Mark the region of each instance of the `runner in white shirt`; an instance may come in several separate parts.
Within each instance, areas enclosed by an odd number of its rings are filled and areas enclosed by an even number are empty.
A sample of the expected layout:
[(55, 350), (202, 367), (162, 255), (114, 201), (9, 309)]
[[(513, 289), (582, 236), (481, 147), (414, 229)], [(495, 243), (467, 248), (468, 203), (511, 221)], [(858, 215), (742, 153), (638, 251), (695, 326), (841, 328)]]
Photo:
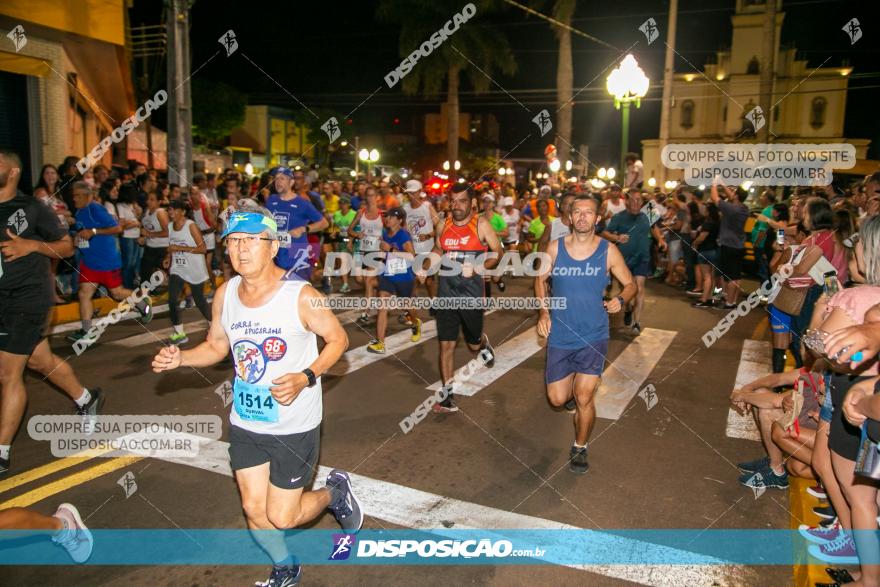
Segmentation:
[[(358, 282), (365, 284), (365, 297), (368, 299), (374, 296), (376, 291), (378, 270), (382, 264), (375, 259), (374, 264), (370, 264), (370, 259), (378, 257), (384, 224), (378, 205), (378, 196), (374, 187), (367, 187), (365, 199), (351, 225), (358, 227), (359, 231), (350, 230), (349, 234), (358, 239), (358, 248), (359, 254), (355, 256), (354, 264), (357, 271), (356, 278)], [(365, 310), (357, 320), (361, 324), (369, 323), (369, 318)]]
[[(422, 184), (417, 180), (408, 180), (405, 186), (404, 193), (408, 200), (403, 207), (406, 214), (406, 228), (412, 238), (416, 255), (429, 253), (433, 250), (434, 242), (434, 227), (439, 221), (439, 216), (427, 198), (426, 194), (422, 190)], [(430, 297), (436, 297), (437, 289), (436, 281), (433, 276), (426, 276), (425, 285)]]
[[(348, 473), (336, 469), (330, 473), (325, 488), (307, 491), (318, 463), (322, 409), (320, 377), (339, 360), (348, 345), (347, 335), (319, 292), (298, 277), (285, 281), (285, 270), (272, 263), (279, 248), (276, 222), (267, 215), (249, 212), (234, 213), (223, 235), (237, 276), (221, 286), (213, 299), (213, 318), (206, 341), (192, 350), (182, 351), (176, 346), (164, 347), (151, 362), (155, 373), (182, 367), (202, 368), (220, 363), (232, 354), (234, 365), (233, 405), (230, 417), (229, 456), (248, 526), (255, 540), (274, 561), (269, 580), (258, 585), (277, 587), (295, 585), (301, 580), (302, 569), (288, 549), (281, 531), (302, 526), (317, 518), (326, 508), (330, 508), (346, 533), (358, 532), (363, 522), (363, 511), (352, 491)], [(320, 335), (325, 343), (319, 354), (316, 340)]]
[(194, 185), (190, 192), (190, 203), (193, 219), (201, 232), (205, 243), (206, 249), (207, 264), (209, 269), (209, 277), (213, 288), (216, 289), (213, 278), (213, 274), (210, 270), (212, 263), (214, 251), (216, 247), (215, 237), (216, 227), (216, 217), (209, 202)]
[(168, 254), (164, 264), (169, 270), (169, 308), (171, 319), (175, 332), (170, 335), (171, 344), (181, 344), (189, 342), (182, 325), (179, 310), (179, 300), (185, 284), (189, 285), (192, 296), (202, 315), (210, 322), (211, 312), (203, 291), (204, 284), (209, 278), (205, 255), (205, 244), (201, 234), (194, 222), (187, 217), (188, 205), (178, 200), (170, 203), (172, 222), (168, 224), (169, 238)]
[(515, 201), (513, 197), (508, 196), (503, 199), (503, 207), (501, 213), (502, 217), (507, 225), (508, 229), (508, 235), (502, 241), (505, 248), (510, 251), (516, 251), (519, 238), (521, 214), (514, 206)]
[(602, 202), (602, 208), (601, 213), (604, 220), (607, 223), (610, 219), (614, 215), (625, 210), (626, 206), (625, 200), (623, 197), (621, 186), (614, 184), (609, 189), (609, 197)]

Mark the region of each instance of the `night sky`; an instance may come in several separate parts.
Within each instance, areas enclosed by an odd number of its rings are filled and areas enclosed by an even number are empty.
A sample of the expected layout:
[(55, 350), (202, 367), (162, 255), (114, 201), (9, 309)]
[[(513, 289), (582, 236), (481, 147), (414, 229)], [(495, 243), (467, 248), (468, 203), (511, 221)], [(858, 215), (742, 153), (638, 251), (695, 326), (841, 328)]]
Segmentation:
[[(192, 70), (196, 70), (221, 48), (217, 41), (228, 28), (236, 31), (240, 54), (218, 56), (194, 74), (200, 78), (227, 82), (247, 93), (249, 103), (299, 107), (284, 89), (311, 108), (322, 107), (336, 111), (340, 120), (381, 85), (382, 89), (352, 115), (373, 132), (405, 132), (414, 128), (414, 115), (438, 110), (443, 96), (433, 99), (404, 96), (398, 87), (388, 90), (382, 77), (400, 63), (397, 27), (376, 21), (375, 2), (281, 2), (197, 0), (191, 11)], [(812, 68), (831, 56), (825, 67), (849, 64), (854, 67), (847, 107), (845, 136), (872, 139), (869, 158), (880, 159), (880, 119), (872, 108), (878, 101), (880, 49), (867, 1), (785, 0), (782, 44), (793, 43)], [(470, 94), (467, 82), (462, 82), (461, 111), (493, 111), (500, 122), (502, 155), (535, 129), (530, 118), (543, 108), (555, 111), (556, 40), (548, 23), (505, 3), (501, 10), (481, 22), (473, 21), (464, 26), (482, 26), (488, 34), (506, 34), (513, 49), (519, 72), (511, 77), (493, 75), (496, 84), (485, 95)], [(640, 110), (633, 112), (629, 147), (637, 147), (641, 139), (658, 137), (662, 71), (668, 2), (641, 0), (621, 2), (580, 1), (572, 26), (624, 50), (638, 40), (633, 52), (653, 84)], [(600, 164), (613, 163), (619, 150), (620, 117), (605, 89), (606, 67), (620, 53), (573, 34), (575, 92), (597, 77), (578, 97), (574, 112), (573, 145), (589, 144), (590, 158)], [(694, 71), (687, 61), (700, 68), (731, 41), (734, 0), (680, 0), (676, 49), (685, 59), (676, 57), (676, 73)], [(130, 15), (132, 25), (159, 23), (158, 3), (136, 0)], [(534, 137), (517, 147), (510, 157), (540, 157), (548, 138)], [(649, 46), (637, 26), (652, 16), (661, 28), (661, 37)], [(852, 17), (858, 18), (864, 29), (864, 37), (853, 46), (841, 28)], [(466, 1), (430, 0), (449, 4), (450, 15), (460, 10)], [(277, 85), (244, 58), (244, 54), (277, 81)], [(531, 116), (500, 88), (512, 94), (532, 112)], [(554, 2), (547, 0), (541, 12), (548, 13)]]

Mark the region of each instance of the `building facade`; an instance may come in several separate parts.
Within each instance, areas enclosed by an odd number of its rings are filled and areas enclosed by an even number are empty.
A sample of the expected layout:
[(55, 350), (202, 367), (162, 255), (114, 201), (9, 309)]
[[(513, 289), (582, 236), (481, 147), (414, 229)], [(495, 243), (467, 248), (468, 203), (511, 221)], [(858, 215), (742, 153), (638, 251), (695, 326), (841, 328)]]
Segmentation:
[[(755, 140), (753, 125), (744, 118), (759, 102), (762, 45), (765, 2), (761, 0), (737, 0), (735, 13), (732, 18), (733, 34), (730, 49), (717, 52), (715, 63), (705, 65), (702, 72), (675, 73), (674, 77), (669, 128), (669, 143), (689, 143), (746, 142)], [(782, 1), (778, 0), (778, 9), (776, 21), (776, 50), (771, 113), (765, 114), (770, 133), (768, 141), (780, 143), (850, 143), (855, 147), (857, 159), (866, 158), (869, 139), (847, 138), (843, 134), (848, 82), (852, 68), (844, 66), (810, 68), (806, 60), (797, 59), (795, 47), (780, 47), (780, 34), (785, 14), (781, 11)], [(660, 156), (658, 139), (647, 139), (642, 144), (645, 179), (664, 177)], [(665, 178), (681, 179), (681, 170), (666, 169)]]

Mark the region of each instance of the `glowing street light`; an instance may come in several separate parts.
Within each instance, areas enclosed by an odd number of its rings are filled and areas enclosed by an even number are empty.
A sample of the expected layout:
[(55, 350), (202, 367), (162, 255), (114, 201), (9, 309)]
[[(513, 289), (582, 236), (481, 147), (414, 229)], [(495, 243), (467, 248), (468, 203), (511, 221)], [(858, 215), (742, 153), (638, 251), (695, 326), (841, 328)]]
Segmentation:
[(362, 161), (368, 161), (370, 157), (370, 152), (366, 148), (359, 150), (359, 159)]
[(613, 180), (615, 178), (616, 174), (616, 170), (613, 168), (608, 168), (606, 173), (609, 180)]
[(561, 168), (561, 164), (559, 160), (557, 159), (553, 159), (555, 160), (551, 161), (548, 167), (553, 173), (557, 173), (560, 169)]
[(254, 169), (253, 165), (250, 162), (245, 165), (245, 173), (248, 175), (253, 175)]
[(572, 167), (573, 166), (571, 161), (569, 159), (567, 162), (566, 160), (565, 167), (566, 171), (571, 171)]
[(654, 177), (650, 177), (647, 182), (649, 187), (654, 187), (657, 185), (657, 181)]
[(371, 149), (369, 153), (369, 160), (374, 163), (378, 161), (380, 157), (379, 151), (376, 149)]
[(614, 98), (615, 108), (622, 109), (622, 126), (621, 163), (624, 168), (626, 164), (625, 159), (628, 148), (629, 116), (630, 103), (635, 102), (636, 108), (640, 107), (640, 101), (647, 93), (649, 86), (649, 80), (632, 54), (628, 54), (617, 68), (613, 70), (607, 79), (606, 86), (608, 91)]
[(603, 179), (607, 177), (607, 172), (606, 168), (603, 167), (598, 169), (597, 173), (597, 177), (601, 179)]

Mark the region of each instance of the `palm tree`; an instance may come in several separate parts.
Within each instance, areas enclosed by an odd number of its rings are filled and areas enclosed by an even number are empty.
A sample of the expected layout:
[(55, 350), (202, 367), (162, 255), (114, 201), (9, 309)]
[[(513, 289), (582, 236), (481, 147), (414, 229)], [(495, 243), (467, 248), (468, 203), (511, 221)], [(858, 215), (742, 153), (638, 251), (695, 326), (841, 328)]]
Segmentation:
[[(516, 72), (516, 65), (508, 42), (504, 34), (487, 27), (477, 26), (497, 3), (492, 0), (475, 0), (476, 15), (463, 24), (427, 57), (420, 56), (418, 62), (400, 82), (405, 94), (412, 95), (420, 93), (427, 97), (439, 95), (445, 81), (448, 123), (447, 155), (449, 162), (458, 159), (459, 95), (460, 76), (463, 72), (476, 93), (481, 93), (488, 89), (492, 81), (488, 76), (494, 76), (495, 69), (509, 76)], [(433, 2), (422, 0), (381, 0), (376, 15), (382, 20), (401, 25), (399, 46), (401, 58), (408, 56), (445, 25), (462, 7), (460, 3)]]
[[(570, 159), (572, 127), (572, 111), (573, 65), (572, 56), (571, 33), (570, 29), (553, 25), (555, 35), (559, 44), (557, 74), (557, 151), (561, 160)], [(577, 0), (556, 0), (554, 5), (553, 18), (569, 26), (577, 4)]]

